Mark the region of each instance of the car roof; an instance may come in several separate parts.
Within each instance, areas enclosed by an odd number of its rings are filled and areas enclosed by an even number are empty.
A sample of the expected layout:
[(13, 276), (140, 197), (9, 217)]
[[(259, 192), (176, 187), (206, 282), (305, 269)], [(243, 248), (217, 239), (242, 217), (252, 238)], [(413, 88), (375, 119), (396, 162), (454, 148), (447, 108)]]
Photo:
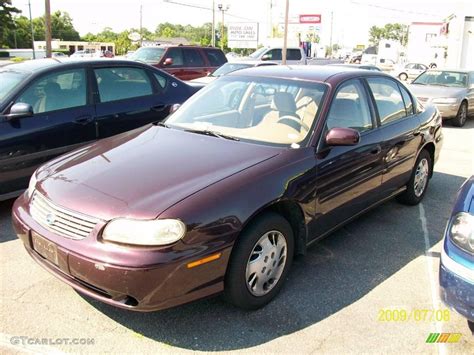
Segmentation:
[(298, 65), (292, 66), (274, 65), (269, 66), (261, 66), (253, 68), (243, 69), (227, 74), (227, 76), (243, 76), (266, 77), (274, 77), (286, 79), (315, 81), (320, 82), (324, 82), (333, 77), (343, 80), (355, 77), (377, 75), (391, 77), (384, 73), (349, 67), (322, 65)]
[(102, 58), (67, 58), (48, 58), (42, 59), (30, 60), (20, 63), (10, 64), (6, 66), (1, 68), (0, 70), (5, 71), (14, 71), (32, 74), (36, 73), (55, 67), (66, 66), (75, 64), (86, 63), (94, 65), (95, 64), (100, 64), (109, 63), (115, 65), (125, 64), (132, 65), (140, 65), (136, 61), (118, 59)]
[(224, 65), (227, 64), (242, 64), (254, 66), (267, 65), (278, 65), (278, 63), (269, 61), (262, 61), (258, 60), (254, 61), (250, 60), (233, 60), (225, 63)]
[(464, 73), (468, 74), (469, 73), (474, 72), (474, 69), (468, 69), (450, 68), (431, 68), (427, 70), (427, 72), (432, 71), (440, 71), (453, 72)]

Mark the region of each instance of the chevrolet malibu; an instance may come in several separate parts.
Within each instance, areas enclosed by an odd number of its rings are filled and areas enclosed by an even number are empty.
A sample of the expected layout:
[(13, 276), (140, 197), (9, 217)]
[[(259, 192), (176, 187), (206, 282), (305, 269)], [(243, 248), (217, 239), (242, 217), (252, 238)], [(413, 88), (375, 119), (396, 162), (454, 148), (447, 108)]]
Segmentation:
[(281, 289), (295, 254), (304, 254), (307, 247), (371, 208), (394, 196), (410, 206), (419, 203), (425, 195), (442, 142), (441, 117), (434, 107), (419, 107), (412, 94), (397, 80), (382, 73), (332, 67), (287, 67), (272, 66), (236, 71), (215, 81), (192, 97), (164, 122), (150, 125), (88, 145), (49, 162), (34, 173), (27, 191), (15, 201), (12, 214), (15, 230), (31, 257), (54, 275), (77, 290), (103, 302), (123, 308), (142, 311), (159, 310), (222, 293), (230, 303), (245, 309), (256, 309), (268, 303)]

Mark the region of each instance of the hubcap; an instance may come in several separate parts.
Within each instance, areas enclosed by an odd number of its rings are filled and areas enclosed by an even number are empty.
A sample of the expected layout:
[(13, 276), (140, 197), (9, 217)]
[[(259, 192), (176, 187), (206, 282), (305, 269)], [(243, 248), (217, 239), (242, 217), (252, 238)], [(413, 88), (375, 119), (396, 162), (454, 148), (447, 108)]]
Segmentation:
[(278, 282), (283, 272), (287, 258), (287, 244), (284, 235), (278, 231), (269, 231), (260, 238), (254, 246), (247, 263), (246, 270), (246, 281), (248, 290), (255, 296), (261, 296), (265, 295), (273, 289)]
[(429, 166), (428, 162), (426, 158), (423, 158), (419, 163), (416, 169), (414, 181), (414, 192), (417, 197), (420, 197), (423, 193), (425, 189), (428, 180), (429, 172)]

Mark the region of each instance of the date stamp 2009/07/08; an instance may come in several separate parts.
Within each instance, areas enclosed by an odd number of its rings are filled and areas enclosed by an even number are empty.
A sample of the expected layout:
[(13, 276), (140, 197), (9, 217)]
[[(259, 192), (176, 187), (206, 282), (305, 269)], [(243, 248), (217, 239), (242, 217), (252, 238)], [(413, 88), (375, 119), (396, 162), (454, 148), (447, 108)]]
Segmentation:
[(414, 309), (390, 308), (379, 309), (377, 319), (380, 322), (407, 322), (411, 321), (420, 322), (446, 322), (450, 321), (450, 309)]

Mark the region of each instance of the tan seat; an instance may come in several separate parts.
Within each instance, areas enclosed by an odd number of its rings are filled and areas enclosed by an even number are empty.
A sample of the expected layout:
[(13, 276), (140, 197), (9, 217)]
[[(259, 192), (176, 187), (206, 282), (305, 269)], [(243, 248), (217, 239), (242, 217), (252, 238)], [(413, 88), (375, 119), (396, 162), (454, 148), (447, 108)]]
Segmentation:
[(312, 127), (318, 108), (318, 106), (314, 100), (309, 96), (304, 96), (299, 99), (296, 105), (297, 109), (296, 113), (301, 119), (304, 124), (308, 127)]
[(265, 125), (270, 125), (275, 124), (279, 121), (282, 116), (288, 116), (297, 117), (297, 107), (295, 101), (293, 97), (290, 93), (284, 92), (276, 92), (274, 96), (270, 106), (271, 111), (269, 112), (263, 117), (262, 122)]

